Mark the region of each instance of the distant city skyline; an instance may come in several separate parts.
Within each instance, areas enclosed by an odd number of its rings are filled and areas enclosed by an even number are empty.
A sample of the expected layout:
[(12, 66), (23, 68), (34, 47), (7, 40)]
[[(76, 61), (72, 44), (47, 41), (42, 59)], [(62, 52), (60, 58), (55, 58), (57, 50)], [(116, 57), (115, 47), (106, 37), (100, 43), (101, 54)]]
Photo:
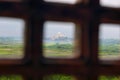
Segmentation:
[(62, 22), (52, 21), (48, 21), (44, 23), (44, 38), (49, 38), (58, 33), (59, 32), (62, 34), (66, 35), (67, 37), (74, 38), (75, 26), (75, 24), (71, 22)]
[[(15, 18), (12, 18), (0, 17), (0, 37), (23, 37), (24, 35), (25, 24), (24, 20)], [(74, 38), (75, 32), (75, 24), (71, 22), (66, 22), (50, 21), (46, 21), (44, 24), (44, 38), (48, 38), (49, 36), (49, 38), (56, 34), (56, 33), (60, 32), (68, 37), (73, 38)], [(120, 39), (120, 24), (100, 24), (99, 29), (99, 38), (106, 39)], [(79, 27), (81, 27), (80, 25)]]

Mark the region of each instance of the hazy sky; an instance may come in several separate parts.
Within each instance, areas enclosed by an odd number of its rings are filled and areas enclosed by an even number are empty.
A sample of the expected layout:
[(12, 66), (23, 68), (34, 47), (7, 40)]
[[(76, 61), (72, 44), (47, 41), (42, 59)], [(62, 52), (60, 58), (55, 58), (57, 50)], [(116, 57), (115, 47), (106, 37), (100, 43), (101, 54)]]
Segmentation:
[(103, 39), (120, 39), (120, 24), (101, 24), (100, 27), (99, 35), (101, 35), (99, 37)]
[(44, 28), (44, 32), (45, 38), (50, 37), (51, 37), (57, 33), (60, 32), (64, 34), (69, 37), (74, 37), (75, 25), (74, 23), (70, 22), (57, 22), (53, 21), (55, 22), (51, 21), (47, 21), (46, 23), (45, 21)]
[[(44, 36), (46, 37), (50, 37), (58, 32), (59, 32), (63, 33), (69, 37), (73, 37), (74, 35), (75, 28), (75, 24), (74, 23), (66, 22), (68, 23), (62, 22), (57, 22), (47, 21), (46, 23), (45, 21), (44, 28)], [(99, 32), (99, 38), (106, 39), (120, 39), (120, 25), (118, 24), (101, 24), (99, 28), (100, 29)]]
[(113, 7), (118, 8), (120, 8), (120, 0), (100, 0), (100, 4), (103, 6)]
[[(2, 18), (1, 16), (0, 21), (0, 38), (1, 36), (8, 37), (21, 37), (23, 36), (25, 23), (24, 21), (20, 19), (10, 18)], [(46, 21), (44, 24), (44, 34), (45, 38), (47, 37), (51, 37), (57, 33), (60, 32), (63, 34), (64, 34), (68, 37), (74, 37), (75, 28), (75, 24), (71, 22), (64, 22), (50, 21)], [(100, 28), (99, 32), (99, 36), (101, 36), (98, 38), (111, 39), (120, 39), (120, 24), (101, 24), (99, 30)]]
[(24, 32), (24, 28), (25, 24), (23, 20), (19, 19), (11, 18), (7, 18), (3, 17), (5, 18), (1, 17), (0, 18), (0, 38), (1, 36), (8, 37), (22, 37)]

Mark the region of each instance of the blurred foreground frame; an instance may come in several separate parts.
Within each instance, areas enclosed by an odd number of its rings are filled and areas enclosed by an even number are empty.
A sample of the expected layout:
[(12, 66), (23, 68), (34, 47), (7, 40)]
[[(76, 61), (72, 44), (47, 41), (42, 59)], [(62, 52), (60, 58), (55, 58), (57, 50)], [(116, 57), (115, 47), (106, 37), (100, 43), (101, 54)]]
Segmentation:
[[(30, 21), (28, 20), (30, 16), (29, 15), (27, 8), (22, 8), (25, 7), (22, 2), (21, 0), (20, 2), (18, 1), (19, 2), (15, 1), (15, 2), (11, 0), (12, 1), (2, 1), (0, 0), (1, 9), (0, 10), (0, 17), (8, 19), (7, 18), (10, 20), (10, 19), (14, 19), (23, 20), (23, 24), (24, 22), (23, 26), (24, 26), (22, 33), (23, 43), (23, 52), (20, 54), (24, 54), (22, 55), (24, 56), (19, 59), (20, 58), (14, 58), (10, 59), (9, 57), (7, 58), (1, 58), (0, 61), (0, 65), (6, 64), (4, 65), (11, 65), (9, 64), (13, 65), (12, 64), (16, 65), (21, 64), (25, 64), (26, 62), (26, 60), (27, 62), (29, 57), (30, 59), (30, 52), (31, 54), (30, 47), (31, 44), (29, 40), (30, 38), (30, 30), (29, 30), (30, 28), (28, 22)], [(18, 26), (20, 26), (19, 24)]]
[[(81, 21), (85, 19), (80, 18), (82, 19), (73, 19), (75, 18), (71, 19), (73, 17), (67, 17), (59, 15), (57, 17), (53, 16), (55, 17), (51, 16), (45, 16), (48, 14), (44, 14), (43, 17), (43, 26), (45, 22), (48, 21), (50, 21), (55, 22), (53, 21), (58, 22), (64, 22), (65, 23), (70, 22), (71, 24), (71, 22), (75, 24), (75, 28), (74, 37), (75, 37), (74, 42), (75, 47), (73, 48), (78, 52), (74, 54), (74, 53), (72, 54), (76, 57), (70, 58), (65, 58), (67, 57), (59, 58), (60, 57), (56, 58), (53, 56), (55, 58), (45, 57), (44, 56), (44, 47), (43, 49), (43, 53), (42, 57), (43, 56), (44, 62), (53, 63), (51, 64), (55, 63), (62, 64), (67, 64), (72, 63), (70, 64), (74, 63), (81, 64), (77, 62), (80, 62), (78, 61), (85, 62), (81, 60), (80, 61), (80, 57), (84, 57), (83, 56), (85, 57), (85, 55), (88, 55), (88, 49), (87, 46), (88, 48), (88, 45), (84, 46), (83, 45), (85, 42), (85, 38), (86, 38), (88, 34), (86, 32), (84, 33), (82, 32), (84, 28), (87, 28), (83, 25), (84, 21)], [(44, 36), (45, 32), (44, 33), (45, 26), (44, 26), (43, 27), (43, 33), (44, 31), (43, 36)], [(87, 49), (87, 50), (87, 51), (85, 50), (84, 52), (83, 47)], [(83, 37), (84, 34), (86, 37)], [(87, 41), (86, 43), (88, 43)]]

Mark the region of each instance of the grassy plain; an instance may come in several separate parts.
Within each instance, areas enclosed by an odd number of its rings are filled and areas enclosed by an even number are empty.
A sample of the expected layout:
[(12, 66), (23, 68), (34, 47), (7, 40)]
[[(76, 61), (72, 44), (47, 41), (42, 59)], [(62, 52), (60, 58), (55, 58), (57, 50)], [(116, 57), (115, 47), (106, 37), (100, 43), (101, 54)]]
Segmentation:
[[(64, 57), (62, 58), (71, 57), (69, 56), (73, 55), (74, 51), (74, 45), (69, 43), (59, 44), (61, 43), (48, 43), (46, 44), (47, 43), (43, 44), (43, 50), (44, 54), (43, 52), (44, 57), (49, 57), (60, 58)], [(15, 58), (23, 56), (23, 45), (20, 43), (16, 43), (12, 44), (10, 43), (8, 44), (0, 44), (0, 58)], [(107, 58), (112, 59), (113, 57), (115, 58), (120, 56), (120, 45), (119, 43), (115, 43), (115, 41), (112, 42), (114, 43), (109, 42), (111, 43), (100, 44), (99, 49), (99, 58), (105, 58), (103, 59)], [(74, 80), (71, 76), (57, 75), (52, 75), (54, 76), (49, 76), (44, 78), (43, 80)], [(101, 77), (97, 80), (120, 80), (120, 77), (115, 77), (117, 76), (111, 77), (101, 76), (103, 77)], [(20, 80), (22, 79), (18, 77), (15, 79), (8, 79), (7, 77), (3, 76), (1, 78), (0, 76), (0, 80)]]
[(99, 50), (98, 54), (99, 52), (99, 57), (100, 59), (109, 60), (118, 60), (120, 57), (120, 42), (115, 40), (112, 41), (112, 42), (108, 40), (109, 41), (103, 42), (99, 45)]
[(57, 44), (53, 43), (47, 43), (49, 44), (44, 44), (44, 49), (43, 47), (44, 51), (43, 49), (45, 57), (69, 57), (73, 55), (73, 49), (74, 51), (73, 46), (72, 44), (59, 44), (55, 43)]
[(43, 80), (77, 80), (72, 76), (59, 74), (54, 74), (56, 75), (49, 75), (44, 77)]
[(0, 44), (0, 58), (21, 58), (19, 57), (23, 56), (23, 45), (19, 43), (11, 44), (12, 43), (8, 44)]
[(2, 75), (1, 77), (0, 75), (0, 80), (23, 80), (23, 78), (21, 76), (17, 75), (8, 75), (6, 76)]

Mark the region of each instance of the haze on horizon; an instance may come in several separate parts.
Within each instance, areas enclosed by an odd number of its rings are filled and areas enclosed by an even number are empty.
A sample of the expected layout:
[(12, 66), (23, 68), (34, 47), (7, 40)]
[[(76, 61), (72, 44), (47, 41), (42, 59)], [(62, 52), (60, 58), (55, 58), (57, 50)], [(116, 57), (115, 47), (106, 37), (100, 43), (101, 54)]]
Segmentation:
[(0, 37), (23, 37), (24, 34), (24, 30), (25, 24), (24, 20), (17, 18), (12, 18), (4, 17), (0, 17)]
[(120, 39), (120, 24), (101, 24), (99, 27), (99, 38), (102, 39)]
[(75, 26), (75, 24), (71, 22), (65, 22), (51, 21), (46, 21), (44, 24), (44, 38), (49, 38), (56, 34), (60, 32), (62, 34), (66, 35), (67, 37), (74, 38)]
[[(0, 17), (0, 37), (23, 37), (25, 23), (22, 19), (12, 18)], [(44, 36), (45, 38), (50, 37), (53, 35), (54, 35), (59, 32), (60, 32), (66, 35), (67, 37), (74, 38), (75, 28), (75, 24), (71, 22), (66, 22), (50, 21), (46, 21), (44, 24)], [(120, 24), (100, 24), (99, 36), (100, 40), (101, 38), (104, 39), (120, 39)]]

